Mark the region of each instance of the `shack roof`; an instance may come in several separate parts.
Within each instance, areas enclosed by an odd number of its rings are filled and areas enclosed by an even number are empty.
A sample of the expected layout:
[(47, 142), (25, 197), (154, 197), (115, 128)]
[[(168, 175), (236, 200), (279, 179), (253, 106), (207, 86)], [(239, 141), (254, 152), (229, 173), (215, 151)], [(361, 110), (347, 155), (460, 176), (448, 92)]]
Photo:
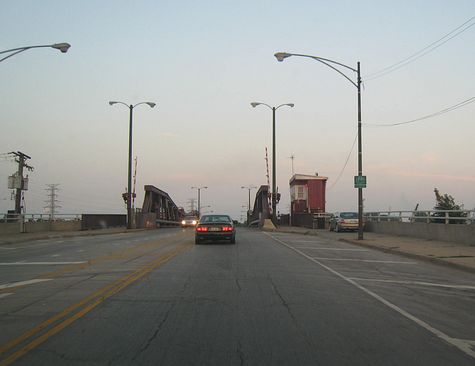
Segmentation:
[(295, 181), (307, 180), (321, 180), (325, 181), (328, 180), (328, 177), (321, 176), (317, 175), (312, 175), (298, 174), (294, 174), (291, 178), (289, 182), (290, 185), (293, 185)]

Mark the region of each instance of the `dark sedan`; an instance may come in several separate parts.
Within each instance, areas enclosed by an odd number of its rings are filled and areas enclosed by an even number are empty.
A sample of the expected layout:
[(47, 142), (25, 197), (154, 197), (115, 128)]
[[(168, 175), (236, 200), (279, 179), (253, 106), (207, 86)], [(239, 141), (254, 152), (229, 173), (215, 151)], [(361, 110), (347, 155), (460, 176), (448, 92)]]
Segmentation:
[(232, 220), (230, 216), (226, 215), (205, 215), (201, 216), (200, 220), (196, 226), (195, 231), (195, 244), (199, 244), (206, 240), (217, 241), (228, 241), (232, 244), (235, 244), (235, 238), (236, 234), (234, 225)]

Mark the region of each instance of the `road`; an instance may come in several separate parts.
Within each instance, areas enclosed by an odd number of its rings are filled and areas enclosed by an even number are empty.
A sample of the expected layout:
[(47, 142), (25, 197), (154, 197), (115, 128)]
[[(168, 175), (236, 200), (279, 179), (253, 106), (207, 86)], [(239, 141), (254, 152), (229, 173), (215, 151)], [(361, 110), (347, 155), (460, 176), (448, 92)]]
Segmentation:
[(238, 229), (237, 245), (223, 244), (194, 245), (192, 229), (162, 229), (153, 231), (47, 240), (0, 247), (0, 316), (2, 327), (0, 334), (0, 365), (348, 365), (475, 365), (475, 275), (454, 269), (319, 237)]

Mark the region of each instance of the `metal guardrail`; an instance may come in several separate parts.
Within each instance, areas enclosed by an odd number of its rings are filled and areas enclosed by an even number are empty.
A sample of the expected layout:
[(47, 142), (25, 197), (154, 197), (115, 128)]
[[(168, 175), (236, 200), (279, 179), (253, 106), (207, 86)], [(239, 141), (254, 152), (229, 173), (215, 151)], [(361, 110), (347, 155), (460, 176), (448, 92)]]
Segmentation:
[(22, 215), (14, 214), (0, 214), (0, 223), (11, 223), (18, 222), (21, 218), (25, 222), (34, 222), (57, 221), (81, 221), (81, 214), (55, 214), (53, 218), (51, 214), (20, 214)]
[(458, 224), (475, 224), (475, 210), (421, 210), (419, 211), (389, 211), (367, 212), (364, 215), (365, 219), (370, 222), (394, 222), (417, 223)]

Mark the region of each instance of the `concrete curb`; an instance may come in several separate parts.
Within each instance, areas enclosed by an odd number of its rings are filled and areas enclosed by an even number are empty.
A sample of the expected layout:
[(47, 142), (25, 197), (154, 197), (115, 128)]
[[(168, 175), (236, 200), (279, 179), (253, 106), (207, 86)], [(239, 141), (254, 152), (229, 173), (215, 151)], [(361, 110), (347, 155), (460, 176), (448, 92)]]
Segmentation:
[(149, 229), (133, 229), (129, 230), (125, 228), (114, 231), (104, 231), (100, 229), (96, 230), (91, 230), (76, 232), (63, 232), (53, 233), (49, 232), (48, 234), (44, 233), (38, 233), (38, 236), (20, 237), (22, 235), (27, 235), (31, 233), (20, 234), (13, 234), (19, 236), (14, 239), (2, 239), (0, 236), (0, 245), (9, 245), (18, 243), (22, 243), (30, 241), (44, 240), (51, 239), (58, 239), (74, 237), (91, 236), (109, 235), (123, 233), (130, 233), (148, 230)]
[(341, 238), (337, 240), (339, 241), (360, 246), (375, 249), (387, 253), (392, 253), (404, 256), (408, 258), (421, 260), (435, 264), (438, 264), (473, 273), (475, 273), (475, 268), (461, 264), (446, 261), (442, 258), (433, 257), (412, 253), (396, 249), (397, 248), (387, 248), (374, 245), (360, 241), (349, 239)]

